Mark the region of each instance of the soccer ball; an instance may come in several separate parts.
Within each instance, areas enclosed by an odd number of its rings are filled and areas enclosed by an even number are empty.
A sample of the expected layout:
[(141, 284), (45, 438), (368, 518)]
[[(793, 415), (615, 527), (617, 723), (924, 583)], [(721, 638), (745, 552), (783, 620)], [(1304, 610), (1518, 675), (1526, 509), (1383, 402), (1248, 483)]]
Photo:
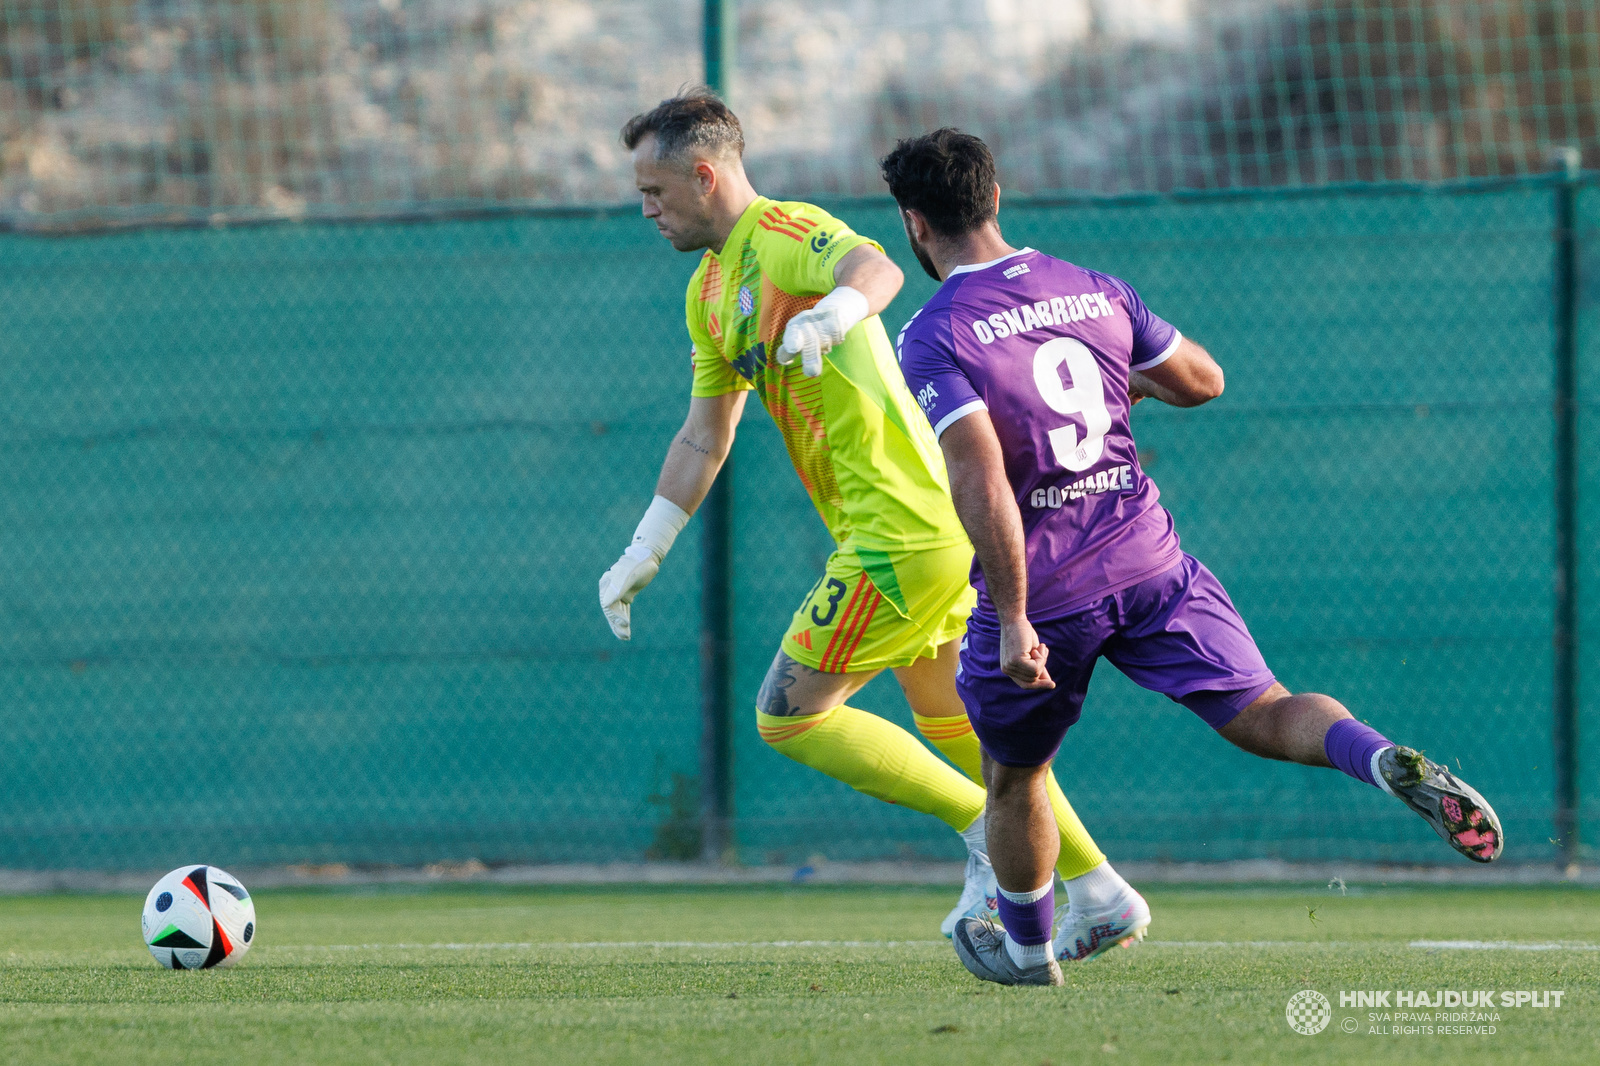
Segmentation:
[(233, 965), (250, 947), (256, 937), (254, 902), (238, 880), (217, 867), (203, 866), (184, 866), (163, 876), (147, 895), (141, 921), (144, 939), (155, 959), (165, 967), (175, 969), (197, 969)]

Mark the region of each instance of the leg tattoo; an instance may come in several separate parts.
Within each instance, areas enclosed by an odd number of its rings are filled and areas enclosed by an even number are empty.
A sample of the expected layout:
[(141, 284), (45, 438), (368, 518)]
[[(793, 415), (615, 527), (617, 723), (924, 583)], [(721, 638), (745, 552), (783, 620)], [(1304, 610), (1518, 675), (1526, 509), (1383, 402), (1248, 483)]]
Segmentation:
[(757, 697), (757, 706), (765, 714), (776, 717), (787, 716), (799, 712), (800, 708), (789, 703), (788, 691), (795, 683), (794, 669), (797, 664), (781, 651), (765, 677)]

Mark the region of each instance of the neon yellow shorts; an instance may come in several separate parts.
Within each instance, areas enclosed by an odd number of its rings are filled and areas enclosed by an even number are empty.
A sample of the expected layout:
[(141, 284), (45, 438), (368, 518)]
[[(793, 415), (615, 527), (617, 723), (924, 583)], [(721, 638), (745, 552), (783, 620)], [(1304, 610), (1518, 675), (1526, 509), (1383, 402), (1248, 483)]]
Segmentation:
[(968, 582), (973, 553), (967, 543), (944, 547), (892, 553), (845, 547), (830, 555), (823, 574), (795, 613), (781, 645), (785, 653), (797, 662), (828, 673), (866, 672), (908, 665), (922, 657), (933, 657), (940, 646), (962, 634), (977, 595)]

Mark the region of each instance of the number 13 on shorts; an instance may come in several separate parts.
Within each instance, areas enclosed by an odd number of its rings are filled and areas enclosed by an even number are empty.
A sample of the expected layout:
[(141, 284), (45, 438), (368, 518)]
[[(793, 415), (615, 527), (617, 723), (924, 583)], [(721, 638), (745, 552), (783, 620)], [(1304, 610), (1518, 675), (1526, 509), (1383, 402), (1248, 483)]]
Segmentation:
[(972, 558), (970, 545), (964, 540), (957, 543), (893, 553), (863, 548), (842, 548), (829, 557), (823, 576), (813, 586), (794, 613), (783, 643), (783, 651), (797, 662), (828, 673), (860, 672), (908, 665), (961, 634), (976, 596), (968, 581)]
[(813, 587), (794, 616), (785, 639), (785, 651), (798, 661), (829, 674), (847, 672), (853, 654), (860, 646), (874, 617), (883, 606), (883, 598), (864, 571), (857, 570), (853, 573), (826, 573)]

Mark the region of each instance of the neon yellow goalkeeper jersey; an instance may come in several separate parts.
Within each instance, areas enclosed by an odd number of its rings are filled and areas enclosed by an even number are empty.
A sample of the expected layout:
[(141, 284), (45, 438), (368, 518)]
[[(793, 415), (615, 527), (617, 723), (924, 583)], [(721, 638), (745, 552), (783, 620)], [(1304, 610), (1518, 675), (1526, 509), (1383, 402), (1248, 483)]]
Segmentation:
[(947, 473), (937, 441), (905, 384), (881, 321), (874, 315), (855, 327), (829, 354), (819, 378), (805, 377), (798, 361), (785, 368), (774, 361), (788, 320), (836, 287), (832, 270), (849, 250), (872, 242), (814, 205), (758, 198), (742, 215), (720, 254), (706, 251), (685, 295), (688, 327), (693, 343), (693, 397), (709, 397), (753, 388), (779, 428), (796, 471), (833, 538), (841, 545), (884, 550), (946, 546), (966, 539), (950, 498)]

